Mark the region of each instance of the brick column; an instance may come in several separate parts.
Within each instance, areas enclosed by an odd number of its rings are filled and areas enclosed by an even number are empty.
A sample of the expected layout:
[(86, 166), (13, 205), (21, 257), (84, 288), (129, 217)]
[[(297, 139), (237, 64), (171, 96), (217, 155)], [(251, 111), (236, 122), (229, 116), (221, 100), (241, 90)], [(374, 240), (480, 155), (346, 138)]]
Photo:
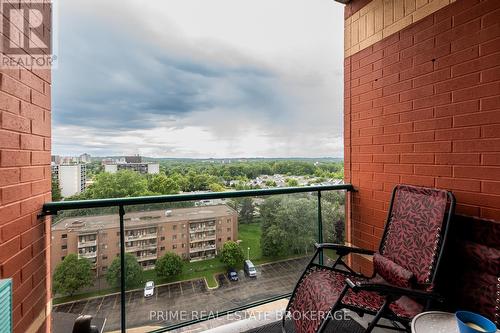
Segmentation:
[[(500, 2), (495, 0), (438, 0), (408, 1), (354, 0), (346, 10), (345, 33), (345, 138), (346, 178), (359, 190), (352, 195), (349, 224), (352, 244), (377, 250), (385, 222), (391, 189), (399, 183), (451, 189), (457, 198), (457, 213), (500, 221)], [(367, 272), (371, 266), (369, 262), (358, 260), (356, 269)]]
[[(47, 317), (50, 312), (50, 277), (49, 273), (50, 219), (41, 219), (37, 217), (44, 202), (51, 200), (51, 170), (50, 166), (51, 144), (51, 75), (50, 70), (23, 68), (17, 69), (0, 69), (0, 247), (0, 278), (13, 278), (13, 317), (15, 333), (36, 332), (50, 332), (50, 327)], [(1, 35), (2, 43), (8, 37)], [(50, 36), (48, 29), (45, 35)]]

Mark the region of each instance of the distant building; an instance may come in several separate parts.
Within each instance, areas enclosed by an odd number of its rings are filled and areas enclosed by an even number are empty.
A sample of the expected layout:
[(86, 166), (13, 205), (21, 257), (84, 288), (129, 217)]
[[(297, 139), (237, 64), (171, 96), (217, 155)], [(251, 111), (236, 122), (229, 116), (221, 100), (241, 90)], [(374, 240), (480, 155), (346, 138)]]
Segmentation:
[(61, 196), (66, 197), (71, 196), (80, 193), (85, 190), (86, 184), (86, 166), (83, 164), (76, 164), (68, 165), (62, 164), (58, 165), (53, 163), (52, 168), (52, 177), (56, 178), (59, 182), (59, 186), (61, 190)]
[(115, 173), (122, 170), (130, 170), (138, 172), (142, 174), (157, 174), (160, 172), (159, 163), (115, 163), (111, 164), (104, 164), (104, 172)]
[(61, 158), (59, 155), (52, 155), (51, 158), (51, 163), (60, 164)]
[(90, 163), (91, 161), (91, 155), (86, 153), (79, 155), (79, 159), (80, 163)]
[[(141, 212), (133, 212), (125, 214), (125, 252), (135, 255), (139, 263), (145, 270), (154, 268), (156, 260), (167, 252), (173, 252), (185, 259), (191, 261), (202, 260), (215, 257), (225, 242), (231, 240), (237, 240), (238, 234), (238, 213), (227, 205), (217, 205), (205, 207)], [(119, 254), (119, 218), (116, 214), (115, 215), (93, 216), (66, 218), (51, 227), (52, 231), (52, 246), (51, 250), (52, 270), (70, 253), (76, 253), (82, 258), (87, 258), (92, 262), (95, 272), (99, 275), (104, 274), (112, 262)]]
[(105, 158), (101, 160), (101, 164), (104, 165), (108, 164), (112, 164), (116, 163), (114, 159), (110, 158)]
[(133, 156), (125, 156), (125, 162), (128, 163), (142, 163), (142, 157), (139, 155), (135, 155)]

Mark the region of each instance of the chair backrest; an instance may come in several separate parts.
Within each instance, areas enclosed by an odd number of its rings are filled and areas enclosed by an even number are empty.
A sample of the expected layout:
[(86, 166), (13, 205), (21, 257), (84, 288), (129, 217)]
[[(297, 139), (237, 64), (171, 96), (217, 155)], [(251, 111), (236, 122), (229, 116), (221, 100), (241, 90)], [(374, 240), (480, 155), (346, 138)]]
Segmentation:
[[(449, 219), (453, 213), (454, 207), (454, 199), (452, 193), (442, 190), (425, 188), (406, 185), (397, 185), (394, 189), (388, 215), (388, 219), (379, 250), (380, 254), (407, 270), (413, 273), (418, 287), (420, 286), (431, 289), (434, 282), (436, 268), (441, 254)], [(450, 201), (449, 208), (447, 212), (448, 201)]]

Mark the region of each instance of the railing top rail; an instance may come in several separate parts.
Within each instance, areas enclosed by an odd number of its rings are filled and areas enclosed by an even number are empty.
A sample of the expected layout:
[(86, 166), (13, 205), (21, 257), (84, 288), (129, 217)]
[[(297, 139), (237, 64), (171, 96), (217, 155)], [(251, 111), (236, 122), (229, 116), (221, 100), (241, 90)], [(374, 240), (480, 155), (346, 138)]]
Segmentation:
[(99, 199), (70, 201), (50, 202), (44, 204), (42, 214), (47, 215), (57, 214), (58, 211), (78, 209), (126, 206), (135, 205), (161, 203), (166, 203), (201, 200), (232, 198), (255, 196), (264, 196), (284, 194), (302, 193), (324, 191), (332, 191), (341, 190), (352, 191), (354, 187), (350, 184), (339, 184), (337, 185), (329, 185), (279, 188), (221, 192), (199, 193), (193, 193), (169, 195), (116, 198)]

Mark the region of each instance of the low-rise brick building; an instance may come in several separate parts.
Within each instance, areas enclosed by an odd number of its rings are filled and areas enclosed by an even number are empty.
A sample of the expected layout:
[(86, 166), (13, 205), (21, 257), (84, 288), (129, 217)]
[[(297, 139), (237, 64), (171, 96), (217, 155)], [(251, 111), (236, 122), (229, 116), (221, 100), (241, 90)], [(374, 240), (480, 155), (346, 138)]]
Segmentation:
[[(125, 251), (136, 256), (139, 263), (144, 269), (153, 269), (156, 259), (168, 252), (174, 252), (184, 259), (192, 261), (201, 260), (215, 257), (218, 251), (226, 241), (237, 239), (238, 229), (237, 212), (225, 204), (211, 206), (127, 213), (125, 220)], [(52, 271), (68, 254), (76, 253), (81, 257), (89, 259), (93, 264), (97, 275), (102, 275), (108, 268), (115, 257), (119, 256), (119, 219), (117, 215), (102, 215), (100, 216), (72, 217), (63, 219), (52, 227)]]

